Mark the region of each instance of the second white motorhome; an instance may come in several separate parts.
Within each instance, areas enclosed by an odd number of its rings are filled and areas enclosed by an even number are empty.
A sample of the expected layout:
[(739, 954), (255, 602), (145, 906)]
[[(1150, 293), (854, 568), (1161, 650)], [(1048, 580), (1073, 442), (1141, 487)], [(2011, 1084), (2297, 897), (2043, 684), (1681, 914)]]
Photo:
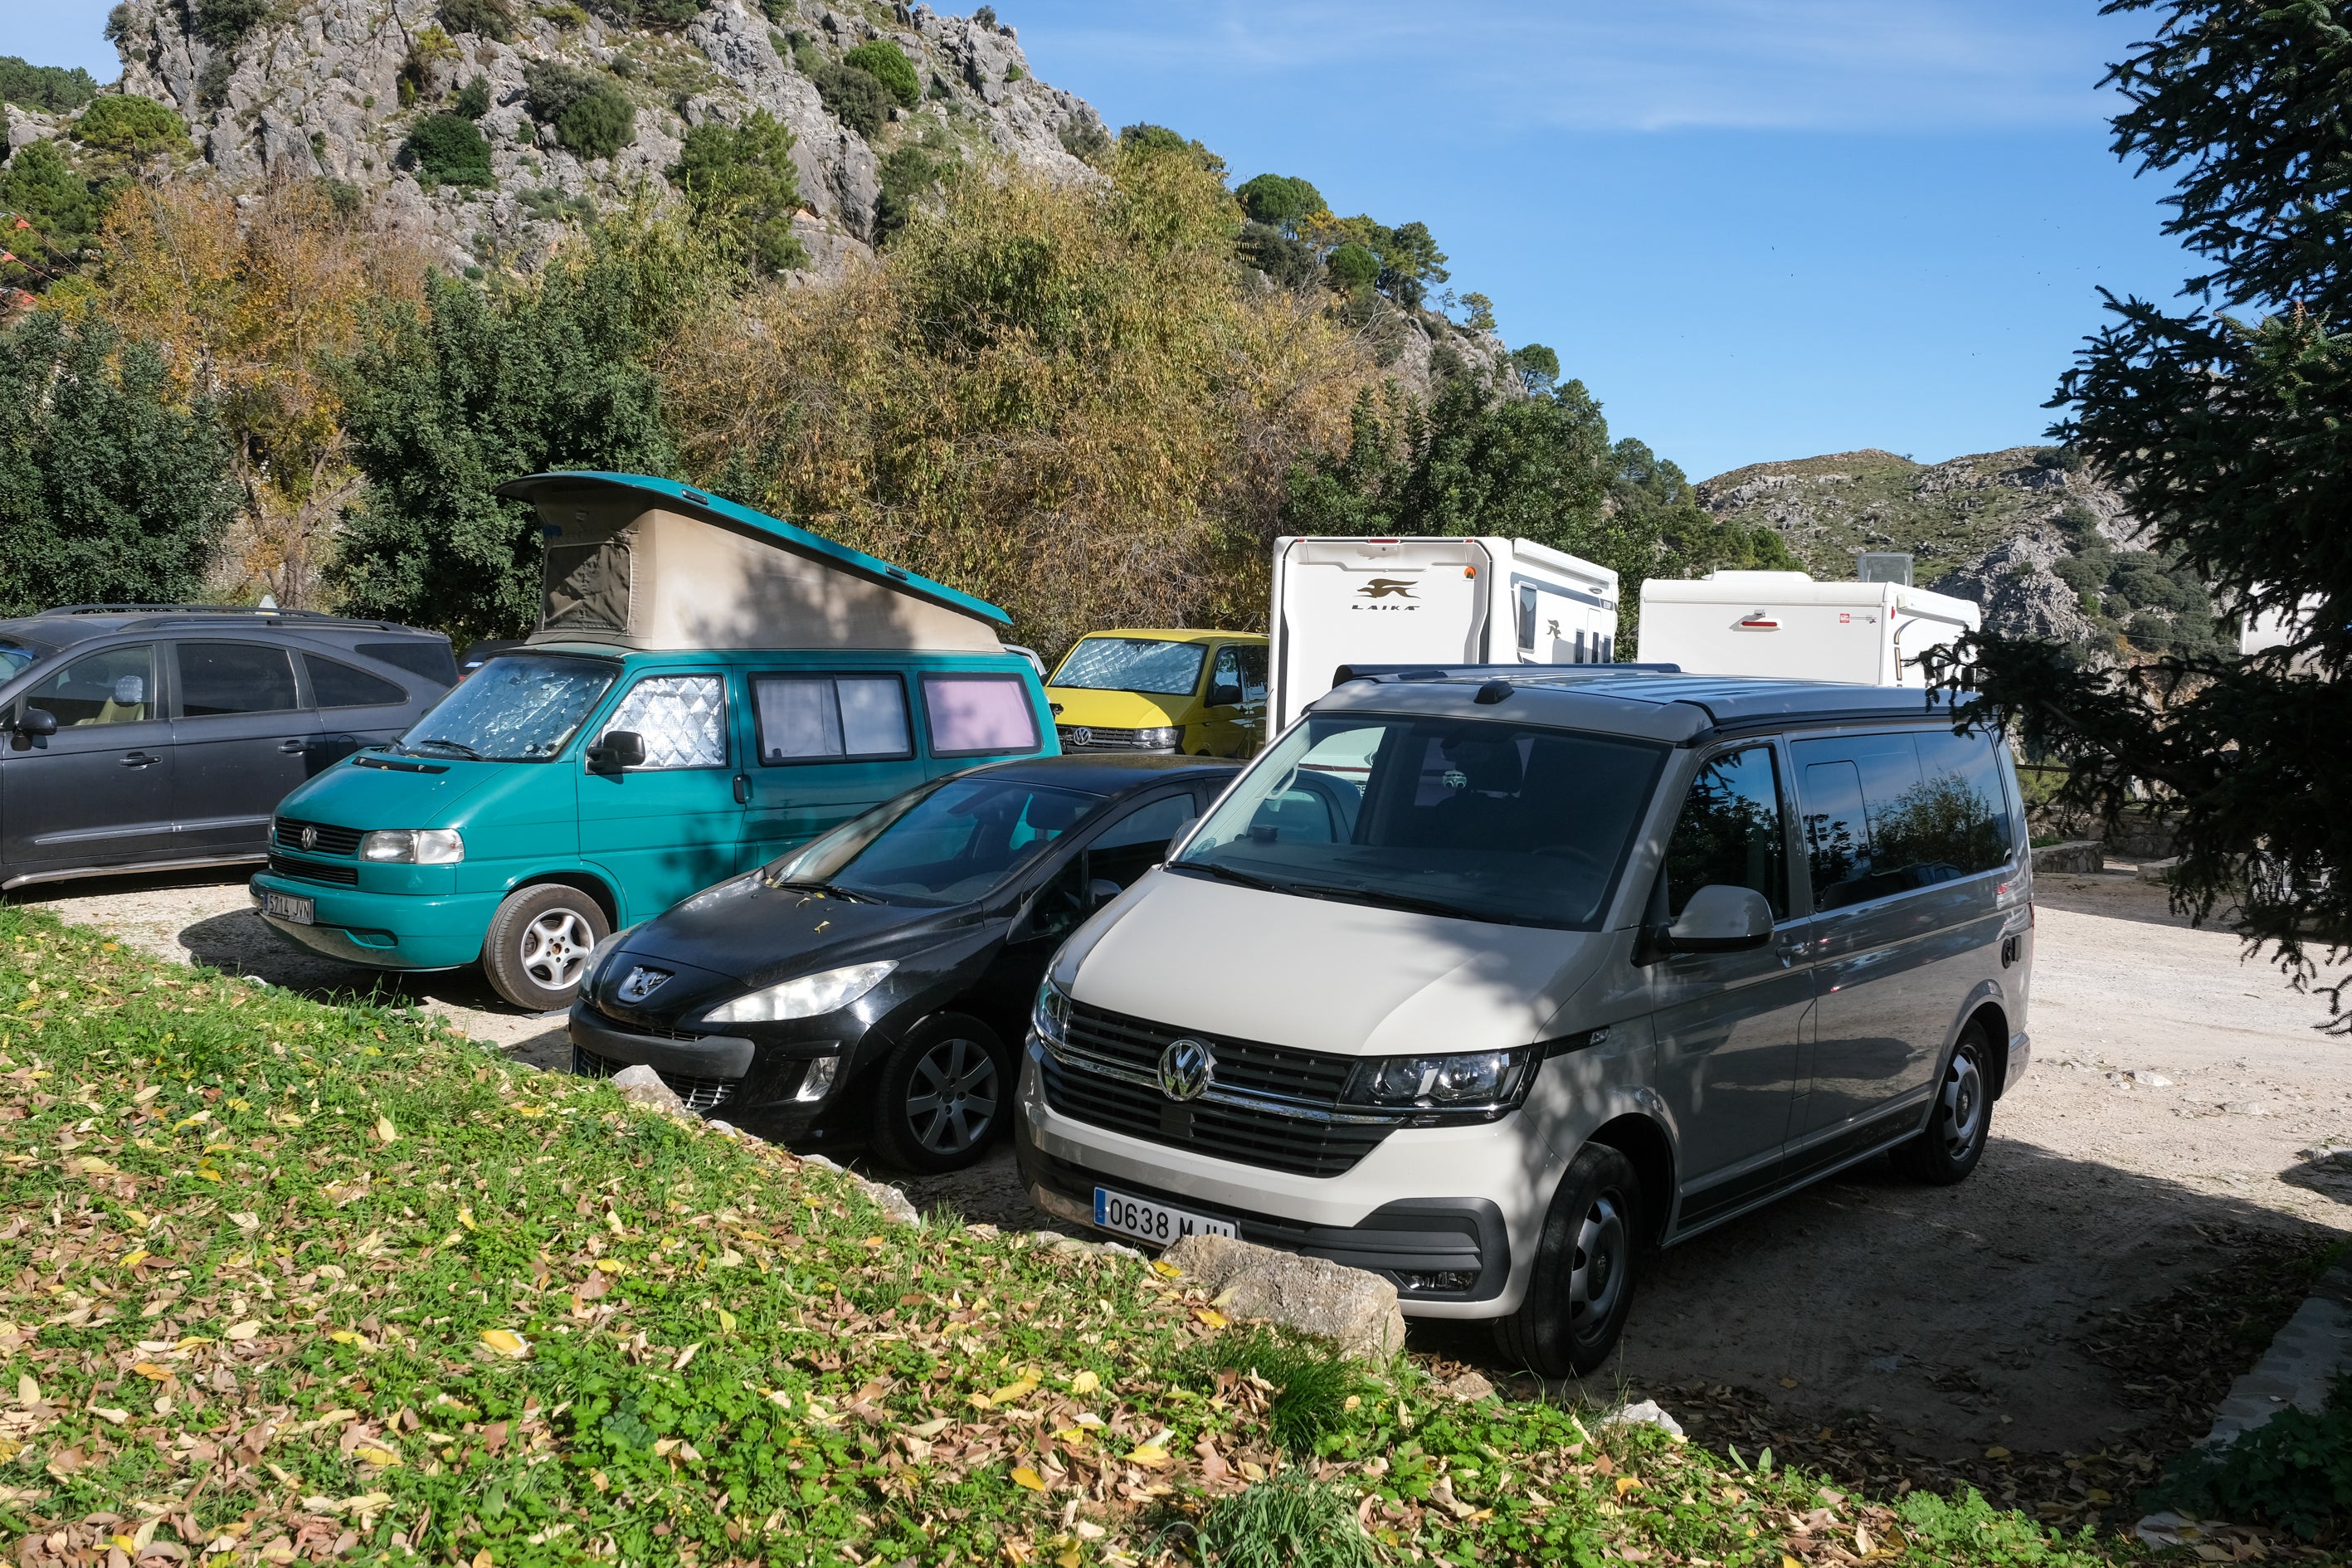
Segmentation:
[(1921, 652), (1981, 628), (1981, 611), (1969, 601), (1893, 582), (1818, 582), (1803, 572), (1732, 572), (1696, 580), (1649, 579), (1642, 587), (1639, 653), (1643, 661), (1676, 665), (1685, 672), (1834, 681), (1888, 687), (1923, 687), (1926, 678), (1916, 661)]
[(1330, 690), (1336, 670), (1342, 665), (1570, 664), (1613, 661), (1619, 593), (1614, 571), (1528, 540), (1496, 536), (1372, 538), (1286, 536), (1276, 541), (1273, 566), (1270, 661), (1275, 729), (1286, 728), (1308, 703)]

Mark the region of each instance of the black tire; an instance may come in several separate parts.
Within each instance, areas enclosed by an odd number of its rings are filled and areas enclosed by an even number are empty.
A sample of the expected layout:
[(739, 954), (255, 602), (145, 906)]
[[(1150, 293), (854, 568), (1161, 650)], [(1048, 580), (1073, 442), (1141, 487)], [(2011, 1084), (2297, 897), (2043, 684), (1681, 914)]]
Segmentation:
[(976, 1017), (952, 1013), (933, 1016), (910, 1029), (882, 1063), (874, 1081), (871, 1131), (874, 1152), (892, 1166), (912, 1174), (935, 1174), (966, 1168), (979, 1162), (1012, 1120), (1015, 1082), (1009, 1056), (997, 1034)]
[(1992, 1100), (1988, 1067), (1990, 1041), (1982, 1023), (1971, 1020), (1958, 1040), (1938, 1082), (1934, 1105), (1927, 1124), (1918, 1135), (1893, 1151), (1892, 1161), (1899, 1174), (1925, 1185), (1952, 1185), (1965, 1180), (1980, 1162), (1988, 1139)]
[(1546, 1218), (1526, 1300), (1517, 1313), (1496, 1322), (1497, 1347), (1507, 1362), (1547, 1378), (1581, 1376), (1601, 1366), (1614, 1351), (1631, 1307), (1646, 1234), (1646, 1198), (1633, 1163), (1619, 1150), (1591, 1143), (1579, 1152), (1561, 1182)]
[(562, 884), (535, 884), (516, 890), (500, 902), (486, 934), (480, 963), (490, 985), (503, 999), (529, 1012), (544, 1013), (568, 1007), (575, 997), (589, 952), (610, 933), (610, 926), (596, 900), (582, 889)]

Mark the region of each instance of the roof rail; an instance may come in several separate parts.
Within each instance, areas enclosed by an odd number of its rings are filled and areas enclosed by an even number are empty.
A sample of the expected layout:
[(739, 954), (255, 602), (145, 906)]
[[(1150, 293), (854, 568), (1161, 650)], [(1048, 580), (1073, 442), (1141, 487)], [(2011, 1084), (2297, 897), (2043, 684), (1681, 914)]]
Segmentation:
[(245, 616), (275, 619), (375, 627), (389, 631), (407, 631), (422, 635), (438, 635), (379, 618), (343, 616), (318, 611), (248, 605), (182, 603), (92, 603), (53, 606), (36, 611), (31, 617), (135, 614), (195, 616)]
[(1342, 664), (1334, 670), (1334, 688), (1356, 679), (1461, 680), (1500, 679), (1532, 681), (1566, 677), (1612, 676), (1629, 674), (1682, 674), (1681, 666), (1670, 663), (1593, 663), (1579, 664)]

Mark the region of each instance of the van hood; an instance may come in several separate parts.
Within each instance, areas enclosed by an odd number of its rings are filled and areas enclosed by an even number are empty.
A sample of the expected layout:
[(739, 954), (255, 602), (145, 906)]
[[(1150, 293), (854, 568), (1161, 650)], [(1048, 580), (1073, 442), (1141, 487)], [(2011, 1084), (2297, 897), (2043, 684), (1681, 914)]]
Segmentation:
[(1158, 869), (1147, 875), (1066, 949), (1055, 970), (1077, 1002), (1181, 1028), (1325, 1053), (1363, 1057), (1509, 1048), (1548, 1037), (1565, 1002), (1594, 971), (1610, 944), (1604, 933), (1503, 925), (1269, 892)]
[(345, 759), (296, 788), (278, 805), (278, 816), (363, 830), (445, 826), (457, 804), (520, 764), (470, 763), (456, 759), (431, 761), (432, 773), (362, 765), (354, 759)]
[(1060, 706), (1054, 717), (1057, 726), (1082, 725), (1132, 729), (1166, 727), (1181, 721), (1181, 716), (1194, 705), (1194, 698), (1189, 694), (1146, 694), (1128, 691), (1048, 687), (1045, 693), (1049, 703)]

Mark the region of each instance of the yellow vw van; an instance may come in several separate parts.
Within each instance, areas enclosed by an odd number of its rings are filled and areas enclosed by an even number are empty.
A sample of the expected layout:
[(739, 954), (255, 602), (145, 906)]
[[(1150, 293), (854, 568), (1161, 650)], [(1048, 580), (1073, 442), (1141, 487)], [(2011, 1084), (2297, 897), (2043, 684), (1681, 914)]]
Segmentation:
[(1256, 753), (1265, 740), (1268, 638), (1258, 634), (1183, 629), (1114, 629), (1087, 635), (1070, 648), (1045, 686), (1064, 752), (1126, 752), (1246, 758)]

